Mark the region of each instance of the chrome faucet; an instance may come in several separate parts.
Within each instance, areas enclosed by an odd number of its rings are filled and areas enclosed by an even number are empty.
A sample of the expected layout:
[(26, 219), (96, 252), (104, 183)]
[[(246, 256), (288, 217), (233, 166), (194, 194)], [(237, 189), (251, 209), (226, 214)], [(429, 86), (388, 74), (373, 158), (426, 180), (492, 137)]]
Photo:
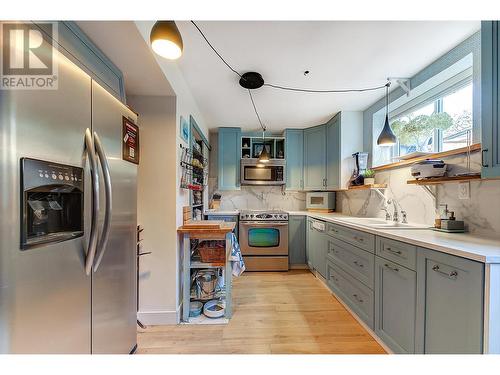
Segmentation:
[(380, 209), (384, 211), (385, 211), (385, 219), (386, 221), (390, 221), (392, 219), (390, 213), (388, 211), (387, 207), (385, 206)]
[[(392, 220), (395, 222), (399, 222), (399, 217), (397, 205), (397, 201), (393, 198), (387, 200), (387, 204), (392, 204), (393, 206), (394, 212), (393, 210)], [(388, 217), (386, 214), (386, 218)]]
[(401, 223), (406, 224), (408, 223), (407, 218), (407, 212), (405, 210), (401, 210), (402, 218), (402, 219)]

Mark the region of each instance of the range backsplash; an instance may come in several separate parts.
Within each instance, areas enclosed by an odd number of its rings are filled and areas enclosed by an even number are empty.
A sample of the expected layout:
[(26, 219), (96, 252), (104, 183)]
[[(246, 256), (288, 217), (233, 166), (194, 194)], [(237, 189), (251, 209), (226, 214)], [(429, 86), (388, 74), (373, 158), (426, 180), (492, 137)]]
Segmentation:
[(214, 191), (222, 195), (220, 209), (222, 210), (267, 209), (278, 209), (292, 211), (299, 211), (305, 209), (305, 192), (292, 191), (294, 192), (286, 191), (283, 196), (281, 187), (271, 186), (242, 186), (241, 190), (231, 191), (217, 191), (217, 179), (209, 178), (209, 188), (210, 198)]

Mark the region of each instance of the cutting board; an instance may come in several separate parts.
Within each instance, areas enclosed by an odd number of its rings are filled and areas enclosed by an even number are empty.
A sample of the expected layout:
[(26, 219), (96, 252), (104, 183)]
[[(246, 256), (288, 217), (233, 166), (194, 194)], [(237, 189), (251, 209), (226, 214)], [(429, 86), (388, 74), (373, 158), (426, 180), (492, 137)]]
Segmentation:
[(194, 220), (183, 224), (183, 228), (186, 229), (219, 229), (224, 226), (225, 222), (221, 220), (222, 221), (214, 220), (200, 220), (198, 221)]

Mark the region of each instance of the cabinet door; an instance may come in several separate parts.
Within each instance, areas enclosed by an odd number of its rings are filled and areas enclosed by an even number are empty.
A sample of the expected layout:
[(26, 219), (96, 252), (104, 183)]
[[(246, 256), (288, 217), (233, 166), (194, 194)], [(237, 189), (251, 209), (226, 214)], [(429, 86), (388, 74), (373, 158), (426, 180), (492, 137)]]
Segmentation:
[(326, 125), (322, 125), (304, 130), (304, 190), (323, 190), (327, 187), (325, 186), (326, 172)]
[(310, 252), (312, 255), (312, 264), (314, 268), (321, 276), (326, 277), (326, 260), (328, 248), (328, 243), (326, 231), (321, 231), (317, 229), (313, 228), (312, 231), (312, 242)]
[(392, 262), (376, 256), (375, 263), (375, 331), (380, 338), (396, 353), (403, 353), (410, 354), (415, 352), (415, 326), (416, 304), (416, 272), (408, 269)]
[(500, 21), (483, 21), (481, 24), (481, 123), (482, 145), (482, 177), (500, 177), (500, 121), (499, 101), (500, 79), (499, 81), (500, 67), (499, 55), (500, 49)]
[(417, 252), (417, 272), (418, 276), (417, 297), (416, 352), (421, 353), (451, 353), (455, 354), (470, 353), (482, 353), (483, 321), (484, 264), (458, 257), (426, 249), (419, 248)]
[(241, 128), (218, 128), (218, 190), (236, 190), (240, 189), (240, 163), (241, 141)]
[(326, 125), (326, 137), (327, 141), (326, 156), (326, 175), (327, 189), (331, 190), (335, 189), (339, 189), (341, 184), (340, 179), (341, 157), (341, 145), (340, 141), (341, 133), (340, 113), (330, 120)]
[(306, 216), (289, 216), (289, 264), (306, 264)]
[(303, 173), (303, 159), (304, 155), (303, 140), (303, 129), (285, 129), (285, 144), (286, 166), (286, 188), (289, 190), (301, 190), (304, 188)]

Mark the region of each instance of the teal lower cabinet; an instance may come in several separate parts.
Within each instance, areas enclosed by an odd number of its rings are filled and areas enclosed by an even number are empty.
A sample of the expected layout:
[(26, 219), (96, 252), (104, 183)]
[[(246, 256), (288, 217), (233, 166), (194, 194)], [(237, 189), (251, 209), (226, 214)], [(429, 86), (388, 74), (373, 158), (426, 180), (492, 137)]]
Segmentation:
[(308, 235), (307, 242), (307, 261), (309, 268), (316, 270), (322, 277), (326, 278), (327, 273), (326, 258), (328, 247), (328, 236), (326, 233), (326, 223), (322, 221), (314, 219), (308, 219), (308, 227), (307, 231)]
[(313, 269), (313, 265), (312, 252), (311, 250), (313, 245), (313, 234), (312, 219), (308, 217), (306, 221), (306, 263), (308, 267), (312, 270)]
[(483, 316), (484, 264), (474, 261), (418, 247), (417, 256), (417, 271), (418, 275), (417, 294), (416, 339), (416, 353), (449, 354), (483, 353)]
[(306, 264), (306, 216), (293, 216), (289, 215), (289, 247), (289, 265), (302, 265)]
[(328, 285), (335, 294), (339, 298), (363, 321), (373, 330), (374, 318), (374, 295), (372, 290), (362, 283), (354, 278), (334, 263), (328, 258), (326, 264), (327, 270), (326, 279)]
[(415, 326), (416, 304), (416, 289), (417, 275), (415, 271), (406, 268), (398, 264), (377, 256), (375, 258), (375, 332), (394, 353), (399, 353), (410, 354), (415, 352)]

